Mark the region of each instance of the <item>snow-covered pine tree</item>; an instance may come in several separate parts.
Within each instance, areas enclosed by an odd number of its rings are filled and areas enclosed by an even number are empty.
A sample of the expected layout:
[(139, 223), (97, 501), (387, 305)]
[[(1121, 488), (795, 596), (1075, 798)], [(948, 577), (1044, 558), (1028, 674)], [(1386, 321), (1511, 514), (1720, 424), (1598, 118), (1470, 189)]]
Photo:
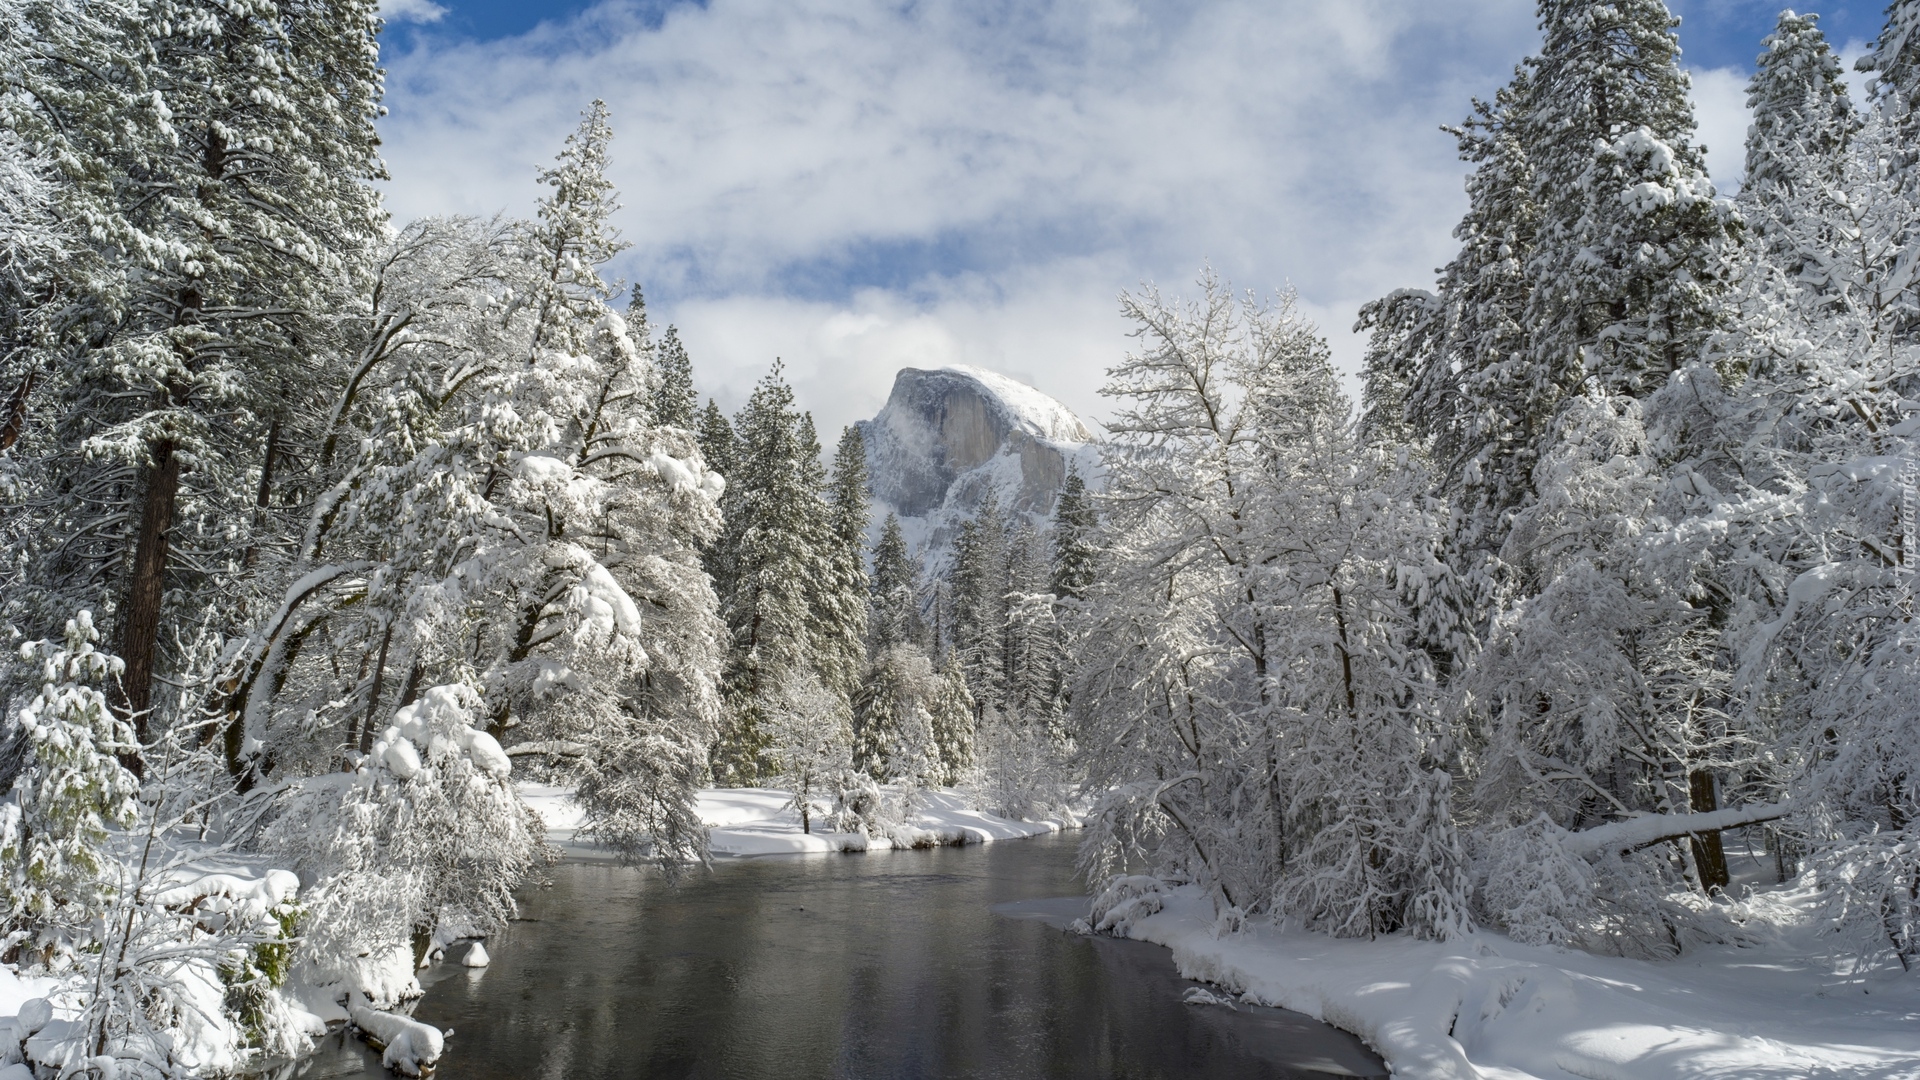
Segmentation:
[(1526, 322), (1532, 327), (1531, 358), (1565, 394), (1586, 382), (1642, 399), (1695, 356), (1723, 313), (1716, 299), (1723, 290), (1740, 218), (1707, 181), (1702, 151), (1693, 144), (1694, 121), (1674, 28), (1679, 24), (1660, 0), (1541, 0), (1544, 49), (1530, 64), (1525, 140), (1540, 214), (1537, 239), (1526, 266), (1529, 289)]
[(876, 656), (895, 645), (910, 643), (925, 645), (926, 629), (919, 614), (920, 585), (918, 564), (909, 551), (897, 515), (889, 513), (883, 525), (879, 539), (873, 549), (869, 638), (869, 656)]
[(950, 651), (938, 668), (937, 680), (927, 705), (934, 742), (941, 768), (938, 782), (944, 785), (958, 784), (970, 774), (976, 765), (978, 757), (974, 702), (957, 655)]
[(910, 643), (891, 647), (874, 658), (854, 700), (855, 763), (877, 780), (917, 788), (940, 785), (965, 768), (965, 762), (947, 760), (956, 747), (942, 747), (933, 712), (946, 691), (945, 681), (922, 650)]
[(826, 686), (849, 703), (859, 683), (866, 660), (871, 586), (866, 563), (866, 536), (869, 523), (868, 482), (864, 442), (857, 428), (844, 427), (831, 466), (825, 492), (825, 531), (822, 538), (828, 574), (815, 599), (817, 631), (814, 664)]
[(1774, 31), (1766, 37), (1748, 88), (1747, 103), (1753, 118), (1747, 134), (1745, 165), (1739, 198), (1743, 205), (1759, 201), (1790, 200), (1804, 185), (1799, 173), (1810, 163), (1817, 163), (1838, 155), (1859, 123), (1841, 74), (1842, 66), (1817, 25), (1819, 16), (1786, 11), (1780, 14)]
[(24, 761), (0, 806), (0, 961), (38, 968), (63, 965), (93, 938), (119, 876), (106, 846), (110, 826), (131, 826), (137, 815), (138, 781), (118, 760), (133, 744), (133, 729), (110, 709), (105, 689), (124, 669), (118, 658), (96, 650), (100, 635), (84, 609), (66, 624), (64, 642), (38, 641), (21, 646), (17, 660), (23, 670), (13, 682), (18, 689), (5, 700), (7, 726), (18, 725), (24, 737)]
[[(1525, 315), (1529, 292), (1525, 269), (1533, 248), (1539, 213), (1524, 138), (1531, 74), (1524, 66), (1491, 102), (1476, 102), (1473, 116), (1453, 131), (1461, 158), (1475, 165), (1466, 183), (1470, 209), (1453, 231), (1461, 250), (1441, 271), (1436, 293), (1403, 289), (1363, 307), (1357, 329), (1371, 331), (1367, 362), (1370, 383), (1392, 390), (1403, 401), (1404, 417), (1380, 416), (1391, 403), (1369, 399), (1365, 423), (1370, 442), (1384, 446), (1381, 433), (1401, 437), (1434, 463), (1437, 489), (1454, 507), (1448, 539), (1451, 588), (1430, 597), (1436, 613), (1451, 606), (1448, 622), (1473, 634), (1483, 630), (1492, 616), (1504, 576), (1496, 558), (1514, 511), (1530, 496), (1532, 462), (1562, 391), (1533, 359)], [(1444, 643), (1435, 634), (1436, 655), (1446, 654), (1446, 670), (1459, 670), (1473, 650), (1469, 642)]]
[(957, 650), (979, 713), (984, 718), (986, 709), (1004, 710), (1006, 697), (1004, 642), (1007, 605), (1007, 526), (995, 493), (990, 491), (973, 517), (963, 522), (953, 545), (953, 562), (949, 575), (952, 646)]
[(724, 530), (718, 543), (728, 579), (722, 605), (731, 638), (724, 683), (728, 709), (727, 726), (713, 752), (715, 777), (730, 784), (750, 784), (769, 774), (772, 732), (764, 724), (763, 707), (767, 697), (791, 671), (815, 670), (819, 625), (817, 601), (832, 579), (825, 504), (820, 497), (822, 474), (810, 419), (796, 409), (792, 392), (777, 361), (731, 424), (737, 439), (735, 467), (727, 488)]
[(1920, 3), (1915, 0), (1892, 0), (1887, 9), (1886, 23), (1867, 53), (1856, 62), (1856, 69), (1873, 73), (1868, 92), (1870, 99), (1895, 134), (1890, 143), (1903, 151), (1897, 160), (1909, 170), (1920, 158), (1914, 136), (1920, 132)]
[(1076, 601), (1084, 599), (1097, 573), (1097, 552), (1096, 543), (1097, 511), (1077, 464), (1070, 462), (1061, 493), (1056, 502), (1050, 530), (1052, 543), (1051, 586), (1056, 598)]
[[(696, 422), (695, 435), (704, 460), (710, 469), (726, 478), (734, 477), (739, 465), (739, 442), (730, 421), (714, 400), (710, 399), (705, 408), (700, 411)], [(728, 547), (717, 540), (707, 544), (703, 550), (703, 562), (717, 594), (724, 598), (731, 594), (733, 580)]]
[(673, 427), (692, 432), (700, 423), (690, 359), (675, 327), (670, 324), (657, 348), (658, 385), (653, 396), (653, 424), (660, 427)]
[(1005, 621), (1002, 649), (1006, 693), (1005, 710), (1022, 718), (1028, 724), (1050, 729), (1059, 669), (1059, 640), (1054, 597), (1051, 587), (1045, 538), (1029, 521), (1019, 522), (1009, 539)]

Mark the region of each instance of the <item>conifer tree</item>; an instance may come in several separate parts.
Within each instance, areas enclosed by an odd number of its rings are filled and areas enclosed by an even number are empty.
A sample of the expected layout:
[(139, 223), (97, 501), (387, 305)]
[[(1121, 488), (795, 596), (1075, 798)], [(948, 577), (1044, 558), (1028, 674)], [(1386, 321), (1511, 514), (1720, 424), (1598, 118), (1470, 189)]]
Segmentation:
[(1052, 540), (1051, 584), (1055, 597), (1077, 601), (1084, 600), (1095, 578), (1097, 553), (1095, 533), (1097, 514), (1085, 482), (1076, 464), (1070, 463), (1060, 496), (1056, 502), (1050, 531)]
[(935, 746), (942, 770), (939, 782), (946, 785), (960, 784), (975, 767), (978, 758), (974, 703), (957, 655), (950, 652), (938, 669), (938, 678), (927, 707)]
[(850, 700), (857, 686), (867, 653), (870, 583), (865, 559), (866, 537), (869, 520), (866, 454), (863, 440), (857, 428), (844, 428), (834, 456), (825, 492), (824, 556), (828, 573), (815, 600), (818, 648), (815, 664), (828, 688)]
[[(730, 421), (714, 401), (710, 399), (698, 416), (695, 434), (703, 459), (711, 469), (732, 481), (739, 464), (739, 441)], [(703, 563), (717, 593), (723, 598), (731, 595), (734, 579), (729, 547), (721, 540), (717, 540), (703, 547), (702, 555)]]
[(1915, 0), (1892, 0), (1887, 9), (1886, 21), (1880, 34), (1869, 50), (1856, 64), (1858, 70), (1874, 72), (1868, 91), (1870, 99), (1893, 130), (1894, 144), (1905, 148), (1899, 162), (1910, 169), (1920, 155), (1913, 137), (1920, 129), (1920, 3)]
[(737, 440), (734, 476), (730, 476), (724, 505), (725, 525), (719, 541), (727, 577), (723, 608), (731, 640), (724, 682), (729, 711), (728, 726), (714, 750), (715, 776), (734, 784), (755, 783), (772, 769), (772, 733), (765, 723), (764, 708), (789, 673), (814, 670), (821, 645), (818, 599), (833, 573), (826, 549), (826, 508), (820, 497), (823, 477), (810, 418), (800, 413), (777, 360), (732, 424)]
[(1701, 150), (1692, 143), (1694, 122), (1674, 29), (1679, 24), (1660, 0), (1541, 0), (1544, 50), (1531, 62), (1526, 140), (1540, 215), (1538, 239), (1528, 261), (1527, 323), (1532, 327), (1531, 358), (1563, 394), (1588, 381), (1642, 399), (1699, 352), (1721, 315), (1716, 296), (1723, 291), (1737, 215), (1714, 195)]
[(917, 563), (910, 555), (897, 515), (889, 513), (873, 551), (871, 614), (869, 637), (869, 654), (877, 655), (897, 644), (921, 644), (924, 631), (919, 614), (919, 575)]
[(978, 710), (1004, 708), (1006, 689), (1004, 642), (1007, 606), (1007, 528), (995, 493), (989, 492), (974, 517), (963, 522), (955, 541), (951, 577), (950, 632)]
[(88, 611), (67, 622), (64, 643), (36, 642), (23, 646), (18, 659), (27, 668), (19, 682), (35, 686), (32, 698), (21, 697), (17, 715), (4, 718), (24, 730), (26, 758), (19, 780), (0, 807), (0, 935), (7, 942), (4, 960), (46, 966), (84, 945), (115, 883), (106, 846), (109, 827), (133, 824), (139, 783), (116, 759), (132, 745), (133, 730), (109, 708), (104, 687), (123, 670), (118, 658), (97, 650), (99, 635)]
[(695, 430), (700, 421), (697, 399), (694, 389), (691, 362), (675, 327), (670, 325), (658, 347), (657, 364), (660, 380), (654, 395), (653, 421), (657, 426), (674, 427), (689, 431)]
[(1046, 723), (1054, 707), (1059, 655), (1058, 625), (1043, 538), (1029, 521), (1021, 521), (1009, 539), (1002, 650), (1006, 709), (1033, 723)]
[(711, 398), (699, 415), (696, 431), (703, 457), (713, 469), (727, 476), (738, 466), (739, 452), (738, 438), (730, 421), (714, 401)]
[(1841, 71), (1841, 64), (1817, 26), (1818, 16), (1782, 12), (1772, 33), (1764, 39), (1754, 75), (1749, 82), (1747, 100), (1753, 119), (1747, 135), (1745, 164), (1740, 197), (1743, 204), (1759, 200), (1788, 200), (1804, 187), (1807, 179), (1798, 175), (1806, 164), (1830, 159), (1841, 151), (1858, 122)]

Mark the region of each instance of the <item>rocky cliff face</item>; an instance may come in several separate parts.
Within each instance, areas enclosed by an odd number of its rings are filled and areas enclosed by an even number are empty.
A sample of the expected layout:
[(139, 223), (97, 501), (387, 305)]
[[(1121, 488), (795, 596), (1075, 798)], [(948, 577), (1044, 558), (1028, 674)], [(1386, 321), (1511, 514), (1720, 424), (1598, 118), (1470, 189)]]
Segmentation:
[(1002, 507), (1044, 524), (1063, 485), (1069, 461), (1077, 461), (1083, 474), (1091, 476), (1098, 460), (1091, 432), (1068, 408), (1038, 390), (985, 369), (958, 366), (932, 370), (904, 369), (898, 373), (889, 401), (874, 419), (858, 424), (866, 443), (876, 526), (890, 513), (899, 514), (910, 545), (921, 551), (931, 572), (942, 569), (959, 524), (978, 510), (989, 492), (996, 493)]

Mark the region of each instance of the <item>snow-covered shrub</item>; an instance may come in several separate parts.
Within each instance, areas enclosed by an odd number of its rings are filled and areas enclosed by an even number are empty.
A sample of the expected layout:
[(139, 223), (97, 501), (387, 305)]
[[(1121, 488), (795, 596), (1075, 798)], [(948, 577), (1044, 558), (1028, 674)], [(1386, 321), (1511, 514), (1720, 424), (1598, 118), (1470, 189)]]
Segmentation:
[(452, 924), (482, 934), (498, 931), (516, 910), (511, 892), (541, 851), (535, 820), (511, 787), (511, 762), (490, 735), (472, 726), (482, 698), (467, 686), (430, 687), (415, 703), (399, 711), (354, 771), (303, 778), (258, 796), (269, 803), (256, 845), (300, 876), (307, 916), (298, 957), (313, 985), (334, 985), (384, 1003), (416, 993), (412, 973), (435, 929)]
[(71, 962), (71, 950), (97, 935), (97, 923), (121, 883), (119, 869), (107, 847), (110, 828), (131, 826), (137, 816), (138, 782), (115, 755), (136, 749), (131, 728), (110, 709), (101, 687), (123, 669), (118, 658), (96, 650), (99, 634), (88, 611), (81, 611), (67, 623), (63, 642), (36, 641), (20, 648), (22, 669), (12, 683), (26, 700), (12, 704), (8, 720), (22, 732), (26, 760), (0, 808), (0, 935), (0, 959), (59, 967)]
[(1148, 875), (1117, 875), (1109, 880), (1092, 903), (1088, 918), (1090, 927), (1094, 932), (1109, 933), (1119, 937), (1127, 936), (1133, 924), (1162, 910), (1165, 904), (1166, 887), (1158, 878)]
[(1586, 859), (1568, 851), (1562, 842), (1566, 832), (1543, 815), (1528, 824), (1483, 837), (1477, 845), (1478, 905), (1483, 919), (1524, 944), (1585, 945), (1589, 927), (1596, 918), (1595, 872)]
[(1890, 950), (1906, 970), (1920, 957), (1920, 842), (1909, 831), (1875, 832), (1824, 850), (1811, 868), (1813, 879), (1824, 891), (1831, 923), (1855, 942), (1863, 956), (1874, 957)]
[(105, 917), (99, 951), (86, 954), (67, 986), (78, 1012), (63, 1041), (49, 1039), (41, 1060), (53, 1066), (110, 1057), (124, 1080), (181, 1080), (240, 1072), (261, 1055), (282, 1056), (303, 1053), (321, 1031), (308, 1029), (279, 990), (287, 978), (299, 908), (294, 874), (234, 865), (227, 873), (206, 868), (221, 857), (202, 849), (164, 850), (161, 829), (153, 829), (127, 869), (129, 878)]

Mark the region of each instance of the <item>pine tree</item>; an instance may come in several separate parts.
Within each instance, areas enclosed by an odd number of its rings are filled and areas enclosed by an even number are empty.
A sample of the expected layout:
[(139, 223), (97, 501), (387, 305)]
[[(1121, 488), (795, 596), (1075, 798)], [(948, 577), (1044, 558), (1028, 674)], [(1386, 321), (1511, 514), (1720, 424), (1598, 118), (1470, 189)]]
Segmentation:
[[(697, 422), (696, 437), (703, 459), (713, 471), (731, 481), (738, 468), (740, 451), (738, 438), (729, 420), (713, 400), (709, 399)], [(702, 553), (704, 565), (716, 591), (723, 598), (732, 594), (734, 576), (729, 548), (725, 542), (715, 541), (705, 546)]]
[(1070, 463), (1060, 496), (1056, 502), (1051, 528), (1052, 546), (1051, 582), (1053, 594), (1060, 599), (1084, 600), (1096, 574), (1097, 556), (1096, 539), (1097, 513), (1077, 464)]
[(866, 658), (871, 584), (865, 564), (866, 535), (869, 521), (868, 488), (865, 445), (857, 428), (846, 427), (839, 441), (824, 494), (826, 519), (823, 554), (828, 565), (828, 574), (815, 601), (818, 649), (814, 661), (827, 686), (848, 701), (857, 687)]
[(889, 513), (873, 551), (872, 593), (869, 638), (869, 656), (877, 655), (898, 644), (924, 644), (925, 629), (921, 622), (919, 610), (919, 574), (917, 562), (910, 555), (897, 515)]
[(1737, 215), (1715, 197), (1700, 149), (1691, 143), (1694, 123), (1674, 28), (1679, 24), (1660, 0), (1541, 0), (1544, 51), (1531, 62), (1527, 147), (1540, 214), (1540, 232), (1527, 266), (1532, 359), (1565, 394), (1585, 382), (1643, 399), (1697, 354), (1722, 314), (1716, 301), (1729, 271), (1725, 258), (1740, 227)]
[(949, 653), (944, 663), (939, 665), (938, 680), (927, 705), (934, 743), (942, 771), (937, 782), (947, 785), (960, 784), (970, 773), (977, 762), (975, 706), (956, 654)]
[(1887, 20), (1880, 34), (1869, 50), (1856, 64), (1858, 70), (1874, 72), (1868, 94), (1895, 133), (1894, 143), (1906, 151), (1899, 160), (1910, 169), (1916, 160), (1914, 135), (1920, 128), (1920, 3), (1915, 0), (1892, 0), (1887, 10)]
[(1773, 33), (1764, 39), (1755, 74), (1749, 82), (1747, 100), (1753, 119), (1747, 135), (1745, 167), (1740, 195), (1742, 203), (1788, 199), (1805, 184), (1799, 173), (1804, 164), (1837, 156), (1858, 124), (1837, 58), (1817, 27), (1818, 15), (1800, 15), (1789, 11), (1781, 13)]
[(711, 398), (700, 414), (696, 431), (703, 457), (713, 469), (727, 476), (739, 466), (739, 442), (732, 424)]
[(139, 783), (115, 758), (132, 746), (133, 730), (109, 708), (103, 687), (124, 670), (118, 658), (96, 651), (99, 635), (88, 612), (82, 611), (67, 623), (64, 643), (34, 642), (21, 648), (22, 685), (38, 683), (30, 700), (24, 696), (6, 722), (22, 727), (27, 759), (0, 812), (0, 927), (4, 927), (9, 963), (25, 959), (43, 967), (86, 943), (115, 884), (107, 847), (110, 827), (133, 824)]
[(824, 480), (810, 420), (795, 408), (793, 394), (777, 361), (732, 423), (737, 436), (736, 462), (723, 507), (726, 523), (719, 542), (728, 582), (723, 608), (731, 639), (724, 683), (730, 714), (728, 726), (714, 750), (714, 774), (729, 783), (749, 784), (769, 774), (773, 746), (763, 713), (770, 695), (791, 672), (815, 670), (821, 625), (818, 600), (832, 579), (825, 505), (819, 497)]
[(1044, 723), (1051, 719), (1058, 669), (1058, 626), (1043, 538), (1030, 522), (1022, 521), (1009, 539), (1005, 621), (1002, 636), (1003, 671), (1006, 689), (1005, 709), (1033, 723)]
[(1004, 644), (1007, 604), (1007, 529), (995, 493), (989, 492), (973, 518), (963, 522), (955, 541), (951, 577), (951, 635), (978, 709), (1005, 707), (1006, 691)]
[(675, 327), (670, 325), (658, 349), (659, 387), (655, 390), (653, 421), (656, 426), (675, 427), (692, 432), (700, 422), (690, 360)]

